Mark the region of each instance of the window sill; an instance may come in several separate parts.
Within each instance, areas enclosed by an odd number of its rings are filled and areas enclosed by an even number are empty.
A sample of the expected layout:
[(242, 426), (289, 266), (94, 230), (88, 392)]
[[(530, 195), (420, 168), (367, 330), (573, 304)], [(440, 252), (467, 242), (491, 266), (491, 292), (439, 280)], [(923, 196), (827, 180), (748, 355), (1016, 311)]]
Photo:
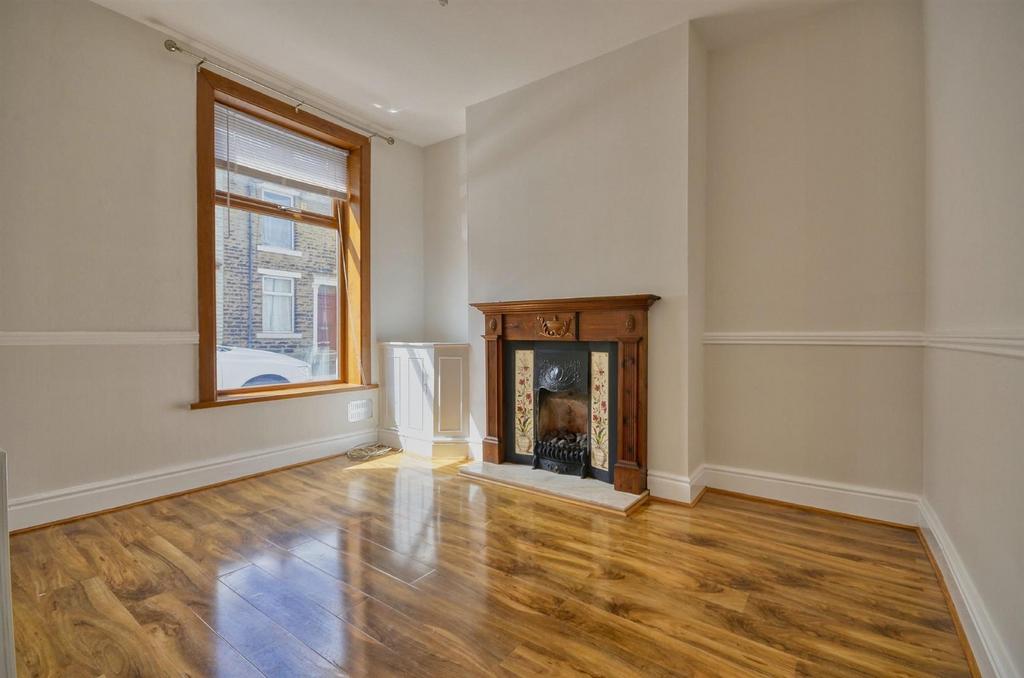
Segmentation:
[(326, 394), (378, 389), (378, 384), (321, 384), (321, 385), (305, 386), (298, 385), (292, 388), (258, 391), (253, 391), (245, 394), (220, 396), (214, 401), (202, 401), (191, 403), (190, 410), (213, 408), (232, 405), (288, 399)]
[(304, 335), (301, 333), (275, 332), (260, 332), (256, 333), (256, 339), (301, 339)]
[(297, 250), (282, 247), (267, 245), (257, 245), (257, 251), (261, 252), (285, 255), (287, 256), (302, 257), (303, 253)]

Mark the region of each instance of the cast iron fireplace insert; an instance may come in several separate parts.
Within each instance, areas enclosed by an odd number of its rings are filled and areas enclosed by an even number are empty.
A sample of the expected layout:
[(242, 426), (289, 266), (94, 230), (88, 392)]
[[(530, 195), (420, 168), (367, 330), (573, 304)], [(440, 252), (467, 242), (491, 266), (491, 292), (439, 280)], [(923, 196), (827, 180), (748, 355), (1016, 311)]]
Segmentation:
[(612, 483), (616, 456), (616, 370), (617, 344), (608, 342), (580, 342), (510, 341), (504, 345), (506, 430), (512, 433), (505, 438), (504, 462), (526, 464), (551, 472), (589, 477)]

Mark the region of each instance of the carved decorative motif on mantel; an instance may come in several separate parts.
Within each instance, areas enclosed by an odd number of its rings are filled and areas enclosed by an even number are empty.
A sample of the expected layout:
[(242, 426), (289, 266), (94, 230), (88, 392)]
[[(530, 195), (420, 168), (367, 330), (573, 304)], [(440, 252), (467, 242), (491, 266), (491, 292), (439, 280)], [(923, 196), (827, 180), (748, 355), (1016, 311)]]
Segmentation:
[(557, 314), (550, 320), (546, 319), (542, 316), (538, 316), (537, 319), (540, 325), (540, 331), (541, 335), (549, 337), (563, 337), (569, 330), (572, 322), (571, 318), (567, 318), (560, 320)]

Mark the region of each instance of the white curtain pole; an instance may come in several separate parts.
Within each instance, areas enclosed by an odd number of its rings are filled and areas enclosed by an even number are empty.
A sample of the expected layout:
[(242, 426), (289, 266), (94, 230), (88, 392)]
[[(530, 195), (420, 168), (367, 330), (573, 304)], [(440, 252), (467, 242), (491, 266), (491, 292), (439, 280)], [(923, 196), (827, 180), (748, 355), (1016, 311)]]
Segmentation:
[(287, 93), (253, 78), (238, 72), (213, 60), (194, 53), (182, 47), (172, 39), (164, 40), (164, 46), (169, 52), (186, 54), (199, 60), (197, 68), (205, 64), (209, 64), (219, 69), (255, 84), (262, 88), (292, 100), (296, 102), (296, 109), (303, 107), (337, 119), (347, 126), (369, 133), (373, 137), (381, 138), (389, 145), (395, 145), (395, 137), (360, 124), (350, 121), (334, 113), (305, 102), (291, 94)]

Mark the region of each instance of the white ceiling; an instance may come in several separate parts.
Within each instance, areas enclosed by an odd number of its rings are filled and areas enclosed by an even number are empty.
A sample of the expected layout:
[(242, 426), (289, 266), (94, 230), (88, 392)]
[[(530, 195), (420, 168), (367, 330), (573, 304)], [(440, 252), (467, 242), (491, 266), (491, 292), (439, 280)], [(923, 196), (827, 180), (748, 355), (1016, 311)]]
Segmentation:
[(434, 0), (96, 0), (99, 4), (154, 27), (208, 54), (218, 55), (247, 70), (290, 85), (289, 90), (303, 94), (364, 121), (372, 122), (417, 145), (427, 145), (464, 132), (464, 108), (590, 59), (693, 18), (789, 4), (789, 0), (450, 0), (446, 8)]

